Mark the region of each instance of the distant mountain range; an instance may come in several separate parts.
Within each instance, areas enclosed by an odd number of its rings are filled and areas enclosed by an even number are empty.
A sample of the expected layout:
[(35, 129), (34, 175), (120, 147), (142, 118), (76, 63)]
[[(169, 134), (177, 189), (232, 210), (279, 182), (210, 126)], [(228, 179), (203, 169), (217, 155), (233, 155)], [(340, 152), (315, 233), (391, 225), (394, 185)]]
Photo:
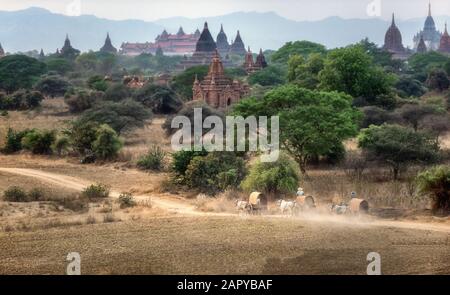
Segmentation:
[[(164, 29), (175, 34), (181, 24), (186, 32), (193, 32), (197, 27), (201, 30), (205, 21), (209, 22), (209, 27), (215, 38), (222, 23), (229, 40), (233, 39), (239, 29), (245, 45), (252, 47), (254, 52), (260, 48), (267, 49), (277, 49), (288, 41), (307, 40), (323, 44), (329, 48), (344, 46), (358, 41), (366, 37), (379, 44), (383, 43), (385, 33), (391, 22), (378, 19), (344, 19), (337, 17), (331, 17), (318, 21), (295, 21), (284, 18), (274, 13), (240, 12), (220, 16), (192, 19), (181, 17), (176, 17), (150, 22), (135, 20), (129, 20), (117, 21), (104, 19), (89, 15), (75, 17), (56, 14), (41, 8), (30, 8), (25, 10), (9, 12), (0, 11), (0, 41), (6, 52), (26, 51), (43, 48), (45, 52), (53, 52), (62, 47), (66, 32), (70, 36), (73, 46), (83, 51), (98, 50), (103, 44), (108, 31), (115, 46), (119, 48), (122, 42), (153, 42), (156, 36)], [(397, 20), (397, 24), (402, 32), (405, 46), (412, 46), (412, 38), (423, 26), (425, 17), (406, 20)], [(445, 21), (450, 22), (450, 16), (436, 16), (435, 20), (439, 29), (443, 30)]]

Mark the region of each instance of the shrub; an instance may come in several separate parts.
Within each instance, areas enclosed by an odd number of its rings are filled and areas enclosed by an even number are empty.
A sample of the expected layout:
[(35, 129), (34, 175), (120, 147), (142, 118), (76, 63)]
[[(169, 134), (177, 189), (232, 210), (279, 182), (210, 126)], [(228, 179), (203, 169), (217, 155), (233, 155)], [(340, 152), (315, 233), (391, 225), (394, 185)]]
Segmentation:
[(84, 197), (90, 200), (109, 198), (110, 189), (106, 185), (100, 184), (93, 184), (84, 189), (82, 193), (82, 197)]
[(175, 113), (180, 110), (183, 105), (183, 102), (179, 96), (171, 89), (165, 86), (162, 86), (149, 84), (137, 91), (135, 95), (135, 99), (140, 102), (147, 107), (151, 109), (154, 113), (161, 114), (168, 114)]
[(2, 149), (1, 151), (6, 154), (11, 154), (19, 151), (22, 150), (22, 141), (23, 137), (31, 130), (26, 130), (18, 132), (14, 131), (13, 129), (9, 128), (7, 132), (5, 145)]
[(440, 69), (433, 69), (429, 74), (428, 78), (426, 82), (427, 86), (431, 89), (439, 91), (443, 91), (448, 89), (450, 85), (450, 81), (448, 77), (446, 72)]
[(40, 106), (41, 102), (44, 98), (41, 92), (36, 91), (20, 90), (15, 92), (9, 96), (0, 96), (0, 109), (9, 110), (23, 110), (32, 109)]
[(9, 187), (5, 192), (4, 190), (3, 197), (4, 201), (13, 202), (27, 202), (28, 200), (28, 196), (26, 192), (21, 188), (17, 186), (11, 186), (13, 187)]
[(294, 193), (297, 189), (300, 177), (299, 176), (299, 168), (297, 164), (287, 156), (282, 154), (277, 162), (261, 162), (259, 161), (250, 168), (249, 173), (241, 185), (243, 189), (249, 192), (252, 191), (258, 191), (273, 194), (283, 194)]
[(123, 143), (120, 139), (115, 131), (110, 127), (106, 124), (103, 124), (97, 129), (96, 134), (96, 139), (92, 144), (92, 148), (94, 153), (98, 159), (105, 160), (110, 160), (117, 157), (118, 153), (122, 147)]
[(432, 197), (433, 201), (433, 210), (435, 213), (439, 212), (446, 213), (450, 213), (450, 166), (446, 165), (447, 166), (440, 166), (434, 167), (426, 171), (419, 174), (417, 178), (418, 186), (420, 192), (428, 194)]
[(152, 146), (149, 150), (146, 155), (143, 156), (138, 160), (137, 165), (140, 169), (147, 170), (154, 170), (159, 171), (163, 169), (164, 164), (164, 160), (166, 156), (166, 153), (158, 146)]
[(131, 97), (131, 90), (125, 85), (121, 83), (115, 83), (108, 87), (108, 89), (106, 90), (104, 98), (107, 100), (116, 102), (124, 100)]
[(66, 136), (61, 136), (57, 138), (53, 146), (53, 148), (57, 155), (61, 156), (62, 155), (67, 152), (70, 145), (70, 142), (68, 137)]
[(51, 154), (52, 150), (52, 146), (56, 139), (55, 131), (47, 131), (31, 130), (24, 136), (22, 140), (22, 144), (23, 148), (28, 150), (35, 154)]
[(69, 107), (69, 111), (73, 113), (79, 113), (91, 108), (94, 104), (96, 102), (102, 99), (103, 95), (101, 92), (91, 91), (84, 91), (86, 90), (75, 91), (73, 90), (68, 92), (65, 96), (65, 102)]
[(52, 97), (63, 96), (65, 95), (71, 85), (70, 84), (70, 83), (61, 77), (57, 76), (48, 76), (43, 78), (33, 87), (38, 91), (39, 91), (45, 95)]
[(238, 187), (245, 175), (245, 166), (244, 162), (241, 158), (237, 157), (235, 153), (231, 152), (217, 152), (206, 155), (194, 157), (190, 162), (183, 178), (184, 182), (190, 187), (206, 193), (215, 193), (221, 190)]
[(29, 191), (28, 196), (28, 200), (31, 201), (43, 201), (47, 198), (45, 198), (45, 193), (42, 189), (38, 188), (33, 188), (33, 189)]
[(87, 82), (87, 84), (89, 88), (97, 91), (101, 91), (103, 92), (107, 90), (108, 86), (109, 86), (107, 81), (105, 81), (103, 76), (97, 75), (90, 77)]
[(120, 203), (120, 208), (122, 209), (126, 208), (133, 207), (137, 204), (136, 203), (131, 193), (123, 193), (119, 196), (118, 201), (119, 205)]
[(194, 157), (201, 156), (206, 156), (208, 152), (204, 151), (197, 151), (185, 150), (187, 151), (182, 150), (182, 151), (177, 152), (172, 155), (172, 163), (171, 168), (174, 173), (178, 176), (184, 176), (187, 169), (191, 161)]

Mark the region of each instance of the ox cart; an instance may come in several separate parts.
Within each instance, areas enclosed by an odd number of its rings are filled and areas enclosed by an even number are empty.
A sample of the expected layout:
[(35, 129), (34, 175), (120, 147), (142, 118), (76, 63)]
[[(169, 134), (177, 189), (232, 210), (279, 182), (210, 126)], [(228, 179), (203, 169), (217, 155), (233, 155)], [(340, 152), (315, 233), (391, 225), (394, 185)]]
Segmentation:
[(268, 202), (267, 197), (265, 194), (258, 192), (252, 192), (249, 197), (249, 204), (251, 209), (251, 213), (256, 214), (260, 214), (264, 211), (267, 211), (268, 206)]

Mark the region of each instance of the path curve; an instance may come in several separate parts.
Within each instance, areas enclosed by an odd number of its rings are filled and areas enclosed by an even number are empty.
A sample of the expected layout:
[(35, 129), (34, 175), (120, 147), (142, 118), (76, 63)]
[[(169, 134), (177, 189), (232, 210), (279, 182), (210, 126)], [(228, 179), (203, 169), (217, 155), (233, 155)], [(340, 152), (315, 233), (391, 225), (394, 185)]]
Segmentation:
[[(41, 170), (21, 168), (0, 168), (0, 172), (2, 172), (30, 177), (49, 183), (78, 191), (84, 190), (89, 185), (93, 182), (74, 177), (46, 172)], [(166, 199), (153, 195), (138, 195), (133, 197), (138, 201), (150, 201), (152, 205), (170, 212), (180, 214), (197, 216), (236, 217), (238, 214), (228, 213), (202, 212), (196, 210), (195, 206), (181, 201), (171, 200)], [(370, 226), (393, 227), (420, 230), (430, 230), (450, 233), (450, 226), (441, 224), (426, 223), (402, 221), (396, 221), (372, 219), (357, 224), (363, 226)], [(318, 222), (339, 223), (349, 223), (349, 220), (338, 216), (320, 216), (320, 218), (307, 216), (305, 220)], [(120, 192), (112, 190), (109, 195), (113, 198), (119, 198)], [(286, 216), (276, 215), (269, 215), (262, 218), (286, 218)], [(354, 223), (354, 219), (350, 222)]]

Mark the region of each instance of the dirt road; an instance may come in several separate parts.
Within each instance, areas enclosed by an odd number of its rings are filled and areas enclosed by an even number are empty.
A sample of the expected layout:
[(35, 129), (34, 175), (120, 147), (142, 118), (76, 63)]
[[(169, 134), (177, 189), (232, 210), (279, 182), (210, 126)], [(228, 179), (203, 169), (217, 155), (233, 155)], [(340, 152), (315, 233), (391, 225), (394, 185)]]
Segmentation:
[[(87, 274), (365, 274), (367, 263), (366, 257), (369, 252), (379, 252), (382, 258), (382, 271), (386, 274), (450, 274), (450, 230), (448, 226), (436, 224), (380, 220), (369, 218), (365, 220), (328, 216), (311, 215), (298, 218), (289, 218), (278, 216), (243, 217), (236, 214), (200, 213), (190, 203), (175, 199), (167, 199), (154, 195), (142, 195), (135, 198), (144, 201), (151, 200), (154, 205), (177, 214), (162, 218), (112, 223), (86, 224), (65, 228), (44, 229), (27, 232), (12, 232), (0, 233), (0, 274), (63, 274), (66, 266), (65, 257), (69, 252), (79, 252), (82, 257), (82, 273)], [(88, 180), (32, 169), (0, 168), (1, 172), (35, 178), (48, 183), (80, 191), (90, 184)], [(117, 197), (119, 192), (112, 190), (112, 197)]]

